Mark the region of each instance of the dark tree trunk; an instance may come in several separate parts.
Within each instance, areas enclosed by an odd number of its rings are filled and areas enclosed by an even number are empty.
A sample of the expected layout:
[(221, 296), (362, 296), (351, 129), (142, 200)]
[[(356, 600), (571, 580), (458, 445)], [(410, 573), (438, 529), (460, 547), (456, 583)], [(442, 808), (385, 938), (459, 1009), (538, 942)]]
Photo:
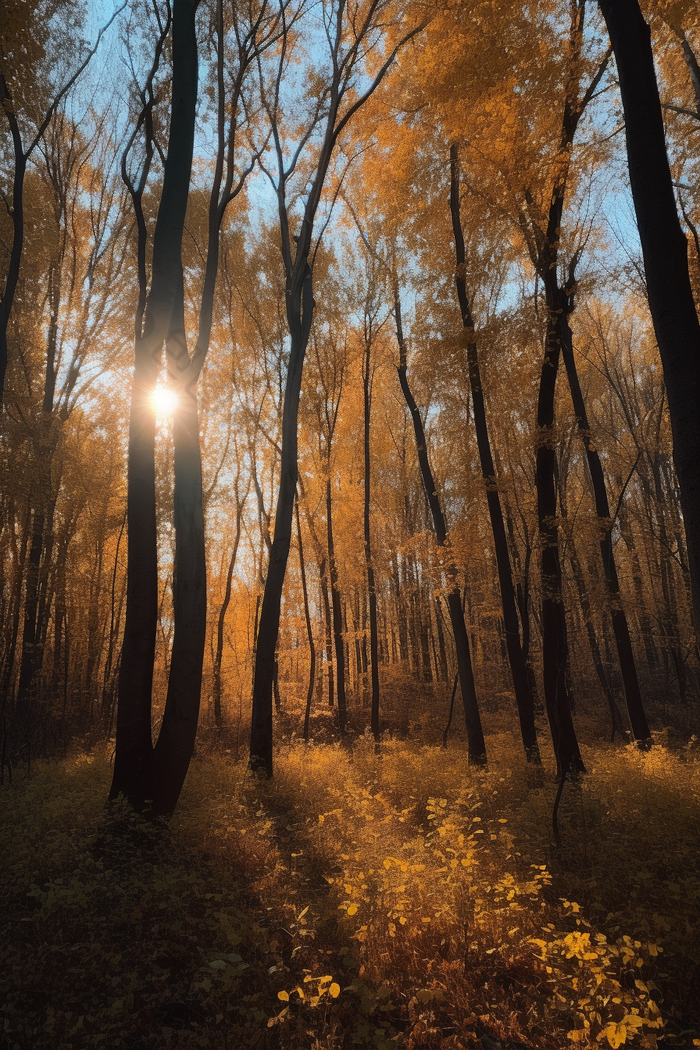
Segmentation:
[(6, 83), (4, 75), (0, 72), (0, 103), (9, 122), (14, 152), (13, 188), (11, 217), (12, 221), (12, 241), (5, 285), (0, 298), (0, 410), (4, 399), (5, 379), (8, 361), (7, 331), (17, 286), (23, 249), (24, 235), (24, 181), (28, 159), (23, 148), (19, 124), (15, 113), (13, 100)]
[(638, 553), (625, 508), (623, 505), (618, 516), (621, 537), (628, 551), (632, 565), (632, 576), (636, 601), (637, 616), (644, 646), (646, 659), (649, 669), (653, 671), (658, 668), (659, 660), (654, 640), (651, 623), (647, 609), (642, 580), (642, 571)]
[[(450, 559), (444, 567), (449, 583), (447, 602), (454, 638), (459, 678), (462, 696), (468, 742), (469, 761), (477, 764), (486, 764), (486, 750), (475, 687), (468, 637), (457, 578), (457, 568)], [(398, 284), (395, 280), (394, 291), (397, 337), (400, 353), (399, 378), (403, 394), (412, 419), (422, 480), (431, 514), (438, 547), (444, 549), (447, 541), (447, 529), (430, 464), (422, 420), (407, 379), (406, 352), (402, 328)]]
[(579, 598), (579, 602), (586, 630), (590, 650), (596, 674), (609, 707), (612, 725), (611, 737), (614, 739), (616, 731), (623, 740), (628, 740), (628, 735), (617, 705), (610, 680), (604, 666), (597, 640), (588, 590), (573, 536), (571, 533), (568, 538), (567, 547), (572, 572)]
[(564, 604), (557, 513), (555, 403), (556, 383), (562, 349), (568, 327), (567, 317), (574, 307), (574, 274), (577, 256), (570, 261), (568, 279), (563, 287), (559, 284), (558, 268), (563, 214), (573, 143), (580, 119), (603, 76), (609, 60), (609, 53), (605, 54), (585, 93), (581, 93), (581, 55), (584, 37), (585, 0), (577, 0), (572, 5), (564, 102), (559, 143), (549, 206), (544, 227), (530, 215), (531, 196), (525, 192), (520, 222), (537, 275), (544, 282), (547, 310), (545, 346), (537, 402), (536, 481), (542, 600), (542, 652), (545, 701), (557, 764), (557, 772), (561, 780), (584, 770), (572, 718), (572, 699), (569, 688), (568, 645)]
[(436, 628), (438, 639), (439, 667), (440, 675), (440, 679), (446, 682), (448, 679), (448, 669), (447, 656), (443, 626), (443, 613), (439, 597), (435, 597), (435, 610)]
[[(196, 0), (175, 0), (173, 7), (173, 85), (169, 143), (153, 245), (152, 282), (146, 306), (143, 332), (137, 330), (129, 433), (127, 501), (128, 555), (127, 609), (119, 677), (115, 763), (110, 798), (123, 794), (139, 808), (153, 798), (151, 716), (151, 698), (158, 613), (158, 587), (155, 476), (155, 421), (151, 400), (161, 359), (163, 344), (169, 331), (174, 307), (182, 291), (180, 258), (192, 160), (197, 89), (197, 46), (195, 28)], [(188, 420), (182, 419), (177, 440), (181, 465), (187, 464), (177, 498), (182, 534), (195, 522), (186, 506), (191, 481), (185, 477), (199, 453), (188, 446)], [(166, 752), (178, 760), (171, 737), (173, 719), (183, 716), (187, 726), (191, 714), (177, 711), (177, 688), (173, 683), (166, 735), (159, 757), (159, 766)], [(158, 794), (161, 805), (179, 778), (178, 770)], [(190, 585), (183, 580), (181, 599)]]
[(332, 618), (327, 575), (327, 560), (324, 554), (319, 570), (320, 574), (323, 606), (325, 651), (327, 668), (328, 696), (328, 707), (333, 709), (335, 693), (334, 680), (332, 626)]
[(599, 0), (616, 58), (625, 121), (630, 180), (642, 248), (649, 304), (663, 367), (673, 438), (674, 458), (685, 525), (692, 588), (696, 637), (700, 637), (700, 328), (689, 275), (687, 241), (680, 227), (665, 142), (664, 128), (653, 59), (650, 30), (641, 13), (637, 0)]
[(332, 515), (332, 499), (331, 480), (329, 475), (326, 480), (326, 511), (328, 556), (332, 610), (334, 648), (335, 648), (336, 686), (339, 726), (341, 733), (345, 733), (347, 721), (347, 711), (345, 681), (345, 654), (342, 611), (334, 543)]
[[(419, 577), (416, 588), (416, 614), (420, 644), (420, 651), (423, 683), (431, 684), (433, 680), (430, 646), (429, 619), (429, 605), (427, 611), (424, 597), (424, 590), (423, 582)], [(424, 611), (428, 612), (428, 623), (424, 615)]]
[(222, 692), (221, 669), (223, 655), (225, 619), (231, 599), (233, 574), (242, 530), (243, 506), (246, 499), (241, 500), (236, 489), (236, 523), (234, 540), (227, 571), (224, 597), (217, 621), (217, 643), (213, 668), (213, 702), (215, 722), (219, 729), (222, 723), (222, 713), (221, 700)]
[(272, 716), (275, 657), (278, 636), (282, 591), (291, 541), (291, 530), (297, 479), (297, 421), (303, 363), (310, 331), (313, 311), (311, 272), (307, 265), (303, 274), (302, 287), (290, 287), (288, 309), (291, 343), (283, 410), (281, 467), (273, 540), (271, 546), (257, 637), (252, 705), (250, 756), (251, 770), (272, 777)]
[(584, 770), (571, 714), (571, 700), (567, 686), (568, 645), (562, 590), (562, 580), (558, 533), (556, 487), (556, 459), (554, 427), (555, 388), (562, 343), (561, 327), (567, 307), (566, 296), (556, 283), (556, 275), (550, 272), (547, 288), (548, 319), (545, 351), (541, 374), (537, 410), (536, 482), (538, 517), (541, 552), (543, 675), (546, 708), (557, 762), (557, 771), (560, 779)]
[(183, 396), (174, 417), (174, 508), (175, 546), (173, 596), (174, 633), (164, 716), (153, 755), (152, 794), (154, 813), (167, 814), (175, 809), (194, 749), (200, 704), (202, 668), (206, 631), (206, 572), (201, 463), (196, 391)]
[(600, 549), (609, 608), (618, 655), (626, 702), (633, 734), (635, 739), (642, 742), (650, 740), (650, 732), (644, 709), (626, 614), (621, 603), (619, 583), (612, 541), (613, 527), (601, 459), (592, 438), (574, 355), (571, 329), (565, 315), (562, 319), (562, 352), (578, 427), (584, 446), (594, 494), (594, 501), (600, 529)]
[(374, 568), (372, 556), (370, 511), (371, 507), (371, 472), (370, 443), (371, 402), (372, 398), (371, 383), (371, 340), (366, 338), (363, 373), (364, 415), (364, 505), (363, 509), (364, 549), (368, 588), (370, 633), (371, 703), (371, 726), (375, 744), (380, 744), (380, 695), (379, 691), (378, 654), (377, 600)]
[(460, 216), (460, 180), (457, 148), (454, 144), (450, 150), (451, 174), (450, 204), (456, 255), (455, 281), (462, 322), (466, 337), (466, 352), (477, 442), (495, 549), (507, 652), (514, 688), (522, 738), (527, 761), (540, 763), (535, 716), (535, 703), (521, 642), (514, 586), (506, 532), (489, 436), (474, 325), (465, 280), (466, 254)]
[(304, 742), (309, 742), (309, 724), (314, 692), (315, 677), (316, 653), (308, 597), (306, 574), (298, 502), (295, 505), (297, 538), (299, 557), (305, 620), (310, 657), (309, 680), (306, 702), (303, 735)]
[(102, 712), (103, 720), (108, 724), (107, 711), (111, 711), (113, 690), (112, 681), (112, 675), (114, 660), (114, 655), (119, 627), (119, 619), (116, 614), (116, 588), (120, 549), (126, 522), (126, 513), (125, 511), (118, 534), (111, 580), (110, 599), (110, 616), (108, 645), (103, 674), (102, 703)]

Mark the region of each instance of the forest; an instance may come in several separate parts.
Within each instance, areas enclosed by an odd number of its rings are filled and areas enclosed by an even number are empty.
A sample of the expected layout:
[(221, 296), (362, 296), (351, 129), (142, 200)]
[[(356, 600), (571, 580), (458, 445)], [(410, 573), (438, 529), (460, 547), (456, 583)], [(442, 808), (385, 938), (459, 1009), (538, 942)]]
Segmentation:
[(700, 1045), (700, 14), (697, 0), (108, 0), (3, 0), (0, 28), (0, 1049), (412, 1050), (688, 1049)]

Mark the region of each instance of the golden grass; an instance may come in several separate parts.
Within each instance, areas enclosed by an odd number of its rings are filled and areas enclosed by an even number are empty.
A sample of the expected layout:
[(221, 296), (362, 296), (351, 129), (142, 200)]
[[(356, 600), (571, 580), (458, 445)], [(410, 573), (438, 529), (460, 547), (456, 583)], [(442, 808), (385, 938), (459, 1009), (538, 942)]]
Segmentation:
[(7, 1047), (193, 1047), (475, 1047), (483, 1034), (505, 1046), (567, 1047), (700, 1045), (698, 925), (700, 917), (700, 757), (693, 745), (677, 753), (659, 745), (646, 755), (630, 747), (595, 746), (584, 754), (590, 773), (579, 786), (566, 786), (561, 811), (562, 846), (553, 848), (550, 812), (556, 786), (541, 771), (526, 767), (516, 740), (505, 732), (490, 738), (490, 770), (469, 770), (461, 745), (447, 750), (388, 740), (377, 757), (367, 738), (352, 747), (288, 745), (278, 749), (274, 782), (262, 784), (226, 756), (202, 755), (194, 761), (178, 811), (169, 825), (150, 824), (120, 806), (104, 809), (110, 766), (103, 755), (80, 756), (48, 767), (5, 792), (2, 804), (3, 988)]

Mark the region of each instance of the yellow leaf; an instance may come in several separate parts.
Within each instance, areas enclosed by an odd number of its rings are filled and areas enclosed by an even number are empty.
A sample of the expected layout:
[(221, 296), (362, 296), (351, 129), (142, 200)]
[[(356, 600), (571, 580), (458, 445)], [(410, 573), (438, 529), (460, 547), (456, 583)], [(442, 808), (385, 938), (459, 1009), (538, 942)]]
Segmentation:
[(287, 1002), (289, 1001), (289, 993), (285, 990), (279, 991), (277, 996), (279, 1000)]
[(358, 909), (357, 905), (353, 903), (348, 908), (347, 912), (348, 916), (352, 916), (355, 915)]
[(611, 1022), (606, 1026), (605, 1033), (609, 1044), (612, 1050), (618, 1050), (616, 1049), (626, 1042), (627, 1034), (627, 1026), (623, 1023), (619, 1023)]
[(329, 991), (329, 995), (333, 998), (337, 998), (340, 993), (340, 986), (334, 981), (330, 986)]

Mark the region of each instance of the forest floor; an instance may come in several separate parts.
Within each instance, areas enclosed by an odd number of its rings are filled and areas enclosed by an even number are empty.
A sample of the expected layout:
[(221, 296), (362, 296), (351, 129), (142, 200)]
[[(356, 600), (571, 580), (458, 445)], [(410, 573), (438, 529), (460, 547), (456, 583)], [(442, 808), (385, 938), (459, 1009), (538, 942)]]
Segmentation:
[(110, 776), (109, 753), (103, 748), (39, 766), (29, 778), (19, 773), (0, 795), (0, 1045), (11, 1050), (210, 1048), (456, 1048), (673, 1047), (700, 1046), (700, 748), (695, 740), (672, 748), (662, 736), (648, 754), (629, 746), (593, 743), (583, 749), (588, 772), (579, 785), (566, 785), (560, 811), (561, 845), (552, 842), (551, 811), (556, 789), (549, 752), (542, 770), (526, 766), (515, 737), (491, 725), (489, 771), (469, 769), (459, 740), (446, 751), (409, 740), (386, 740), (379, 757), (366, 737), (351, 746), (282, 744), (276, 754), (275, 779), (261, 784), (225, 751), (201, 750), (192, 765), (178, 810), (170, 822), (149, 822), (119, 805), (104, 807)]

